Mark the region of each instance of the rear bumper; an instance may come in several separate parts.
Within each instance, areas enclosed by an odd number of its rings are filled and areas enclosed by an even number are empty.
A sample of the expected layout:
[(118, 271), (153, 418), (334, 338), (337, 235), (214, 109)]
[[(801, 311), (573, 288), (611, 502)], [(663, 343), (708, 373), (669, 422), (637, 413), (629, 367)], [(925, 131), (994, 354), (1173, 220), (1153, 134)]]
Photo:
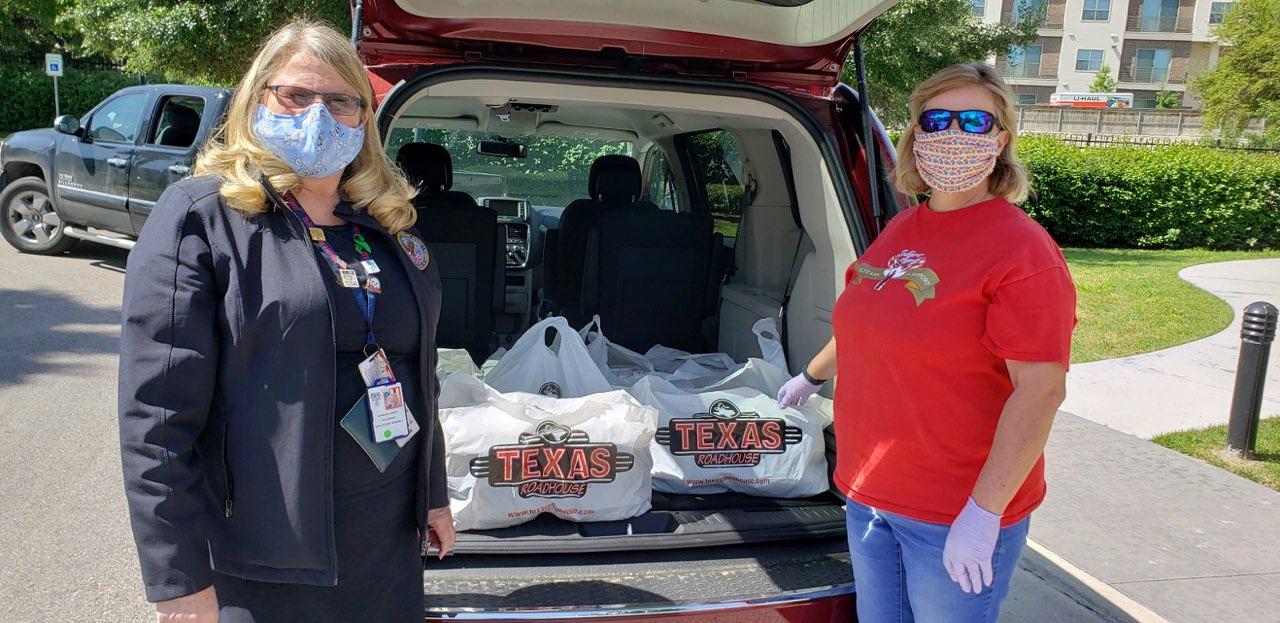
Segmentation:
[(576, 623), (607, 621), (682, 623), (845, 623), (855, 620), (853, 584), (843, 584), (791, 592), (766, 598), (733, 600), (715, 603), (663, 603), (603, 606), (571, 609), (549, 608), (474, 610), (462, 608), (448, 609), (428, 609), (425, 621), (546, 621), (572, 621)]

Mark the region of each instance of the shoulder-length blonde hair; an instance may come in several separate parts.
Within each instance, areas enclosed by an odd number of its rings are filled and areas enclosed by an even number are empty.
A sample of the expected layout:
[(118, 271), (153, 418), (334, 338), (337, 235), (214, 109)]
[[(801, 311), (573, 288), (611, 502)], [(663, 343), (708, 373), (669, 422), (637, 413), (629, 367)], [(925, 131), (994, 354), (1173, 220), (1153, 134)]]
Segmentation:
[(337, 72), (362, 100), (361, 118), (364, 124), (364, 145), (352, 163), (346, 167), (338, 191), (359, 210), (365, 210), (389, 231), (395, 233), (410, 227), (416, 221), (416, 212), (411, 203), (416, 192), (386, 155), (372, 113), (373, 92), (361, 62), (348, 39), (329, 26), (307, 20), (296, 20), (279, 29), (266, 40), (236, 88), (223, 123), (197, 157), (195, 175), (213, 174), (222, 179), (220, 194), (226, 206), (248, 215), (264, 213), (267, 208), (267, 196), (260, 184), (260, 175), (265, 174), (277, 192), (296, 191), (301, 185), (300, 177), (283, 161), (261, 143), (252, 130), (253, 121), (267, 84), (298, 51), (308, 51)]
[(910, 96), (909, 103), (910, 118), (900, 137), (896, 148), (898, 161), (894, 174), (895, 185), (902, 192), (910, 196), (919, 195), (929, 189), (917, 170), (913, 147), (919, 117), (926, 102), (938, 94), (961, 86), (976, 85), (984, 87), (992, 94), (998, 126), (1008, 134), (1008, 139), (989, 178), (989, 189), (992, 194), (1003, 197), (1014, 204), (1025, 200), (1029, 192), (1029, 178), (1026, 170), (1018, 161), (1016, 156), (1017, 122), (1010, 90), (992, 66), (983, 63), (953, 65), (936, 73), (917, 87)]

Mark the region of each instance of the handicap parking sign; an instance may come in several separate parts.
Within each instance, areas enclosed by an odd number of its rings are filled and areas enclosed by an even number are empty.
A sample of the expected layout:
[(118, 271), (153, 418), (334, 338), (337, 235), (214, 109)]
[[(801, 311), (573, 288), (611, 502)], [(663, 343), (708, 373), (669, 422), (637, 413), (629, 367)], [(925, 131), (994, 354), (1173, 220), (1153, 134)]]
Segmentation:
[(45, 70), (47, 75), (57, 77), (62, 76), (64, 67), (61, 55), (51, 53), (45, 55)]

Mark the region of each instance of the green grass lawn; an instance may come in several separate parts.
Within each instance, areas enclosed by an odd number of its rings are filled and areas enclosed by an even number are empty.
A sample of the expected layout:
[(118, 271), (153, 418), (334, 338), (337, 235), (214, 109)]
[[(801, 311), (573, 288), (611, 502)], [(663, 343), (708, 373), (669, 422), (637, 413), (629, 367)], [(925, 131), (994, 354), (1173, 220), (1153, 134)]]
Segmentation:
[(735, 237), (739, 225), (737, 221), (720, 218), (714, 218), (714, 231), (720, 233), (726, 237)]
[(1225, 454), (1226, 426), (1217, 426), (1204, 429), (1164, 434), (1153, 439), (1158, 444), (1225, 469), (1274, 489), (1280, 490), (1280, 417), (1272, 417), (1261, 420), (1257, 436), (1255, 460), (1243, 460)]
[(1178, 278), (1177, 272), (1185, 267), (1204, 263), (1280, 256), (1280, 252), (1224, 252), (1197, 250), (1064, 249), (1078, 292), (1078, 325), (1073, 340), (1073, 362), (1085, 362), (1149, 352), (1199, 339), (1213, 334), (1228, 326), (1233, 312), (1225, 302)]

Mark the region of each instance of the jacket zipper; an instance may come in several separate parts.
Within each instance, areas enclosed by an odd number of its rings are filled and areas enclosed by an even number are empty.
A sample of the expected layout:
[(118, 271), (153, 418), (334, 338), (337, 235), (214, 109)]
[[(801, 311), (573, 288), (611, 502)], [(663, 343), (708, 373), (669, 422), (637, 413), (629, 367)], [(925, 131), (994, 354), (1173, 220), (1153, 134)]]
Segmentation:
[(225, 518), (232, 518), (234, 510), (234, 477), (230, 466), (229, 447), (229, 419), (224, 420), (224, 435), (222, 453), (223, 466), (226, 483), (225, 514)]
[[(336, 340), (335, 311), (328, 287), (323, 281), (326, 277), (316, 261), (305, 223), (285, 205), (275, 205), (276, 209), (284, 213), (290, 229), (301, 240), (307, 243), (308, 259), (320, 277), (329, 313), (332, 360), (334, 362), (330, 367), (330, 388), (336, 387)], [(327, 451), (325, 456), (328, 493), (327, 505), (329, 514), (328, 521), (329, 553), (333, 575), (331, 586), (338, 586), (338, 566), (336, 552), (336, 545), (333, 492), (333, 456), (334, 450), (333, 425), (326, 426)], [(292, 223), (297, 223), (300, 229), (295, 229)], [(334, 414), (330, 413), (328, 420), (332, 420)]]

